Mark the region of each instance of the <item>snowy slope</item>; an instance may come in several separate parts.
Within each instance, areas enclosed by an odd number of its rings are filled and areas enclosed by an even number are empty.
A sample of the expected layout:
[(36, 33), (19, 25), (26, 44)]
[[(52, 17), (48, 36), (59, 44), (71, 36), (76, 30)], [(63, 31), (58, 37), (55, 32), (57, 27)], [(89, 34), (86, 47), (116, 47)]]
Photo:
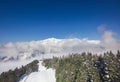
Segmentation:
[(18, 68), (22, 67), (22, 64), (24, 66), (28, 64), (34, 60), (25, 60), (23, 61), (10, 61), (4, 62), (0, 62), (0, 75), (2, 72), (6, 72), (10, 70), (10, 69), (13, 70), (17, 67)]
[(42, 61), (40, 61), (39, 64), (39, 71), (38, 72), (34, 72), (29, 75), (25, 76), (24, 78), (19, 81), (20, 82), (56, 82), (55, 75), (55, 70), (51, 68), (49, 69), (45, 69), (47, 68), (42, 65)]

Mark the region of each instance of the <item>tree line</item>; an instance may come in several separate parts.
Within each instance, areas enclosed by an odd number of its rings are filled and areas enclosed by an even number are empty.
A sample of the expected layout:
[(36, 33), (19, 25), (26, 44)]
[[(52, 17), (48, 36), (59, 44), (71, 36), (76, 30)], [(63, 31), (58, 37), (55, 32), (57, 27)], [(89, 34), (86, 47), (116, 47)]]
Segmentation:
[[(85, 53), (85, 52), (80, 54), (76, 53), (77, 54), (71, 54), (66, 56), (58, 57), (54, 57), (51, 59), (44, 59), (43, 61), (43, 65), (48, 68), (52, 68), (56, 70), (56, 75), (55, 73), (56, 81), (57, 82), (120, 82), (120, 51), (116, 51), (118, 52), (115, 54), (110, 51), (100, 55), (96, 54), (97, 55), (90, 53)], [(38, 71), (38, 60), (34, 60), (34, 61), (30, 63), (25, 66), (23, 66), (20, 68), (19, 69), (17, 68), (14, 70), (10, 70), (7, 72), (3, 72), (0, 76), (0, 82), (18, 82), (19, 80), (22, 76), (30, 74), (31, 72)]]
[(91, 53), (74, 54), (69, 54), (71, 55), (61, 57), (59, 58), (55, 57), (52, 59), (45, 59), (43, 63), (43, 65), (44, 65), (48, 68), (52, 68), (56, 69), (56, 73), (55, 78), (56, 76), (56, 82), (120, 82), (120, 53), (118, 50), (117, 54), (113, 54), (111, 51), (100, 55), (94, 55)]
[(18, 82), (22, 76), (24, 76), (30, 74), (32, 72), (38, 71), (38, 60), (34, 60), (34, 61), (26, 65), (21, 67), (22, 68), (17, 68), (14, 70), (10, 70), (7, 72), (5, 72), (1, 73), (0, 78), (0, 82)]

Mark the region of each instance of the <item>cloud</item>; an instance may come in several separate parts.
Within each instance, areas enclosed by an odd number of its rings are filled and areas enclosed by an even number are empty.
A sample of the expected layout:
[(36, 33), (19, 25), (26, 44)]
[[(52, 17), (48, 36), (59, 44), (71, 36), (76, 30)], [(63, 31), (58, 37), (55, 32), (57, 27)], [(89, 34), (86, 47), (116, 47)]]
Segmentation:
[(116, 35), (118, 35), (114, 32), (110, 30), (106, 30), (107, 25), (105, 24), (100, 25), (98, 28), (97, 28), (99, 32), (103, 33), (102, 34), (101, 41), (101, 46), (105, 47), (107, 51), (109, 50), (116, 51), (114, 50), (119, 50), (120, 48), (120, 41), (115, 38)]
[(120, 41), (113, 37), (117, 34), (111, 31), (104, 31), (104, 33), (102, 37), (102, 43), (104, 46), (105, 47), (110, 50), (119, 50), (120, 48)]
[(95, 47), (99, 46), (100, 42), (99, 40), (95, 40), (81, 39), (76, 38), (62, 39), (51, 38), (47, 39), (38, 41), (24, 42), (8, 43), (0, 46), (0, 56), (5, 56), (9, 57), (13, 56), (15, 58), (21, 58), (19, 59), (24, 58), (22, 59), (27, 58), (31, 58), (33, 56), (44, 54), (50, 54), (65, 53), (74, 53), (86, 51), (94, 51), (98, 48)]
[[(28, 42), (20, 42), (12, 43), (12, 42), (2, 45), (0, 45), (0, 60), (8, 60), (12, 59), (19, 60), (30, 59), (36, 57), (42, 57), (44, 54), (44, 57), (49, 57), (54, 56), (52, 55), (59, 56), (61, 54), (77, 53), (88, 52), (96, 53), (100, 54), (98, 53), (103, 53), (107, 51), (115, 51), (120, 49), (120, 41), (114, 38), (116, 34), (117, 33), (111, 32), (113, 31), (108, 31), (104, 30), (103, 33), (103, 34), (100, 40), (91, 40), (84, 38), (83, 39), (75, 38), (62, 39), (50, 38), (43, 40), (34, 41)], [(101, 28), (104, 26), (100, 26)]]

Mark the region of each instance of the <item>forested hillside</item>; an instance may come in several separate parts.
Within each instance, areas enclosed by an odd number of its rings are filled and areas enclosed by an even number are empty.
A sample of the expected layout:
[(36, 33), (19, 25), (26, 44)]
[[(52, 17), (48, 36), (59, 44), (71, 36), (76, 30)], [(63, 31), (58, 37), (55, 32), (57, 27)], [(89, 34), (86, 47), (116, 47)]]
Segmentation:
[(38, 60), (34, 60), (34, 61), (30, 63), (25, 66), (23, 66), (20, 68), (19, 69), (17, 68), (14, 70), (10, 70), (7, 72), (3, 72), (0, 76), (0, 82), (18, 82), (20, 78), (24, 77), (26, 75), (30, 74), (31, 72), (38, 71), (38, 67), (37, 63), (38, 65)]
[(66, 57), (57, 58), (55, 57), (52, 59), (48, 59), (44, 60), (44, 63), (43, 63), (47, 68), (51, 68), (51, 67), (55, 69), (56, 69), (56, 82), (120, 82), (120, 53), (118, 50), (117, 54), (113, 54), (112, 52), (108, 52), (100, 55), (94, 55), (90, 53), (74, 54), (72, 54)]
[[(114, 54), (110, 51), (100, 55), (96, 54), (97, 55), (90, 53), (72, 54), (66, 56), (58, 57), (54, 57), (51, 59), (44, 59), (42, 64), (46, 67), (48, 68), (52, 68), (56, 70), (56, 75), (55, 73), (56, 81), (57, 82), (120, 82), (120, 54), (119, 50), (116, 54)], [(34, 61), (29, 64), (25, 65), (27, 66), (22, 66), (22, 67), (18, 69), (17, 67), (14, 71), (12, 70), (7, 71), (9, 72), (3, 72), (0, 76), (0, 82), (18, 82), (20, 78), (24, 77), (25, 75), (29, 75), (31, 73), (35, 71), (38, 71), (38, 65), (37, 65), (39, 61), (38, 60), (34, 60)]]

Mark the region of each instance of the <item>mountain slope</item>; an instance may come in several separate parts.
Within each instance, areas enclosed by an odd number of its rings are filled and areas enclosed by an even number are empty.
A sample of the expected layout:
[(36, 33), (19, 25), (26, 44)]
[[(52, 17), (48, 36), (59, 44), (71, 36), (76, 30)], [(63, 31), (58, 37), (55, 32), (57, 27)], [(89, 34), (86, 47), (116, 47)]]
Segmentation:
[(9, 79), (9, 82), (17, 82), (19, 79), (19, 82), (40, 82), (38, 81), (47, 82), (109, 82), (120, 82), (120, 62), (120, 51), (117, 52), (117, 54), (115, 54), (110, 51), (110, 52), (105, 53), (101, 55), (94, 55), (91, 53), (73, 54), (61, 57), (54, 57), (51, 59), (45, 59), (41, 61), (36, 60), (25, 66), (20, 69), (16, 69), (13, 71), (11, 71), (11, 70), (5, 73), (2, 73), (2, 75), (0, 75), (0, 82), (7, 82)]
[(26, 76), (18, 82), (41, 82), (39, 81), (44, 82), (56, 82), (55, 75), (55, 70), (54, 70), (50, 68), (48, 69), (42, 65), (42, 61), (39, 61), (39, 65), (38, 63), (39, 67), (39, 68), (38, 72), (34, 72)]
[(46, 67), (51, 68), (51, 67), (55, 69), (56, 69), (55, 75), (56, 77), (56, 82), (120, 82), (120, 53), (119, 50), (117, 54), (114, 54), (111, 52), (104, 53), (104, 55), (94, 55), (90, 53), (74, 54), (70, 55), (66, 57), (58, 58), (54, 57), (53, 59), (48, 59), (44, 60), (44, 63)]

